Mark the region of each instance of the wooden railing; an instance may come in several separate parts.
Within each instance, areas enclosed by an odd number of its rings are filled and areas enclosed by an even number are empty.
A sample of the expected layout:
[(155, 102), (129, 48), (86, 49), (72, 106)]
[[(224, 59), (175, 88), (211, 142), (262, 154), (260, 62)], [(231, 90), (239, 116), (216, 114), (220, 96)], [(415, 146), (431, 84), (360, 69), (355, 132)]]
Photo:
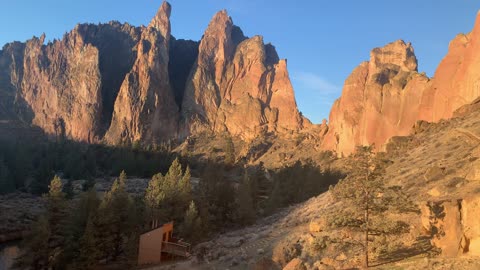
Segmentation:
[(180, 239), (174, 242), (162, 242), (162, 252), (172, 254), (177, 256), (188, 257), (190, 256), (190, 244), (184, 242)]

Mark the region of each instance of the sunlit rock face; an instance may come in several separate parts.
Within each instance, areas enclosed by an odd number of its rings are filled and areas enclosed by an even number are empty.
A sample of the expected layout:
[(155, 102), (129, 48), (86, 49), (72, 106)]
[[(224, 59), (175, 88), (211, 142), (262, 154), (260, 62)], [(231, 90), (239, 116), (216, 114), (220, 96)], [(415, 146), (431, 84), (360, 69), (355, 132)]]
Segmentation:
[(135, 142), (152, 143), (176, 137), (179, 109), (175, 101), (175, 97), (170, 83), (168, 70), (170, 37), (170, 23), (169, 19), (171, 7), (165, 1), (148, 27), (142, 29), (141, 36), (136, 48), (137, 52), (137, 58), (131, 70), (125, 77), (116, 100), (111, 125), (105, 137), (106, 141), (112, 144), (129, 143)]
[(432, 84), (426, 89), (423, 97), (419, 114), (419, 119), (429, 121), (438, 121), (441, 119), (447, 119), (453, 117), (453, 112), (462, 106), (470, 103), (480, 96), (480, 13), (477, 18), (472, 32), (468, 34), (460, 34), (451, 41), (448, 52), (436, 70)]
[(448, 53), (442, 61), (431, 79), (417, 72), (417, 62), (412, 46), (401, 41), (391, 43), (382, 48), (372, 50), (369, 62), (363, 63), (352, 72), (345, 82), (342, 96), (334, 104), (330, 113), (329, 130), (323, 141), (323, 149), (336, 151), (338, 155), (347, 155), (353, 152), (357, 145), (375, 144), (379, 150), (393, 136), (409, 134), (415, 122), (419, 120), (434, 122), (453, 117), (456, 110), (467, 104), (474, 102), (480, 95), (480, 28), (480, 16), (478, 16), (472, 33), (458, 35), (450, 44)]
[(286, 65), (286, 60), (280, 60), (273, 46), (269, 44), (264, 44), (262, 36), (246, 38), (240, 29), (233, 24), (232, 20), (224, 10), (214, 15), (199, 45), (199, 54), (186, 85), (185, 93), (182, 105), (182, 115), (184, 119), (184, 134), (194, 133), (201, 130), (210, 129), (217, 132), (226, 132), (248, 139), (269, 131), (281, 132), (289, 130), (297, 131), (303, 127), (303, 120), (298, 110)]
[[(78, 141), (91, 142), (98, 142), (102, 137), (106, 127), (105, 122), (109, 122), (116, 93), (114, 89), (119, 88), (119, 83), (132, 64), (132, 48), (138, 38), (138, 30), (130, 25), (113, 22), (108, 24), (96, 25), (85, 24), (79, 25), (60, 40), (56, 40), (45, 45), (45, 36), (38, 38), (33, 38), (24, 44), (18, 42), (6, 45), (0, 53), (0, 93), (8, 96), (4, 105), (5, 113), (10, 112), (10, 119), (21, 119), (40, 127), (48, 134), (56, 136), (64, 136)], [(113, 54), (118, 57), (112, 59)]]
[(85, 24), (79, 25), (61, 39), (45, 44), (45, 37), (31, 39), (25, 43), (18, 42), (6, 45), (0, 52), (0, 118), (20, 120), (41, 127), (47, 134), (90, 143), (103, 141), (110, 144), (153, 143), (174, 139), (182, 139), (189, 135), (206, 130), (221, 133), (226, 132), (248, 139), (267, 132), (279, 133), (297, 131), (309, 123), (298, 111), (285, 60), (280, 60), (273, 46), (264, 43), (262, 37), (246, 38), (238, 27), (234, 25), (226, 11), (218, 12), (211, 21), (201, 41), (177, 40), (171, 36), (170, 14), (171, 6), (165, 1), (147, 27), (136, 27), (116, 22), (101, 25)]
[(329, 129), (323, 141), (323, 148), (330, 150), (334, 150), (341, 155), (347, 155), (353, 152), (356, 145), (374, 144), (381, 147), (391, 136), (407, 135), (416, 121), (423, 91), (430, 82), (427, 77), (417, 72), (417, 61), (413, 48), (410, 43), (399, 40), (383, 47), (372, 50), (369, 62), (364, 62), (354, 70), (350, 76), (346, 79), (341, 98), (335, 101), (330, 114)]

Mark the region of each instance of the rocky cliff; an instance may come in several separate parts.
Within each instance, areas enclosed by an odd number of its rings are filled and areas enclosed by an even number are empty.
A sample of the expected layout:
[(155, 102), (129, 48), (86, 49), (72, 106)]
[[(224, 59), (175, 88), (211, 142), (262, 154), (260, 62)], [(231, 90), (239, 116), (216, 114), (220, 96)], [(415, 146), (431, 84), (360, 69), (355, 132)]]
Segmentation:
[(224, 10), (215, 15), (204, 34), (199, 46), (198, 58), (187, 81), (182, 107), (182, 113), (186, 127), (185, 133), (191, 133), (199, 130), (212, 129), (218, 132), (228, 132), (234, 135), (249, 139), (268, 131), (281, 132), (287, 130), (297, 131), (303, 127), (303, 121), (297, 108), (292, 86), (289, 78), (285, 60), (280, 60), (274, 47), (269, 44), (264, 44), (262, 36), (257, 36), (250, 38), (245, 37), (240, 29), (233, 24), (232, 20)]
[(170, 16), (172, 7), (165, 1), (147, 27), (136, 27), (115, 22), (99, 25), (85, 24), (79, 25), (61, 39), (45, 44), (45, 36), (33, 38), (25, 43), (19, 42), (8, 44), (0, 51), (0, 118), (6, 120), (19, 120), (38, 126), (51, 136), (63, 136), (71, 139), (90, 143), (104, 141), (110, 144), (153, 143), (174, 139), (182, 139), (194, 133), (202, 131), (226, 132), (247, 139), (266, 132), (278, 133), (299, 130), (307, 120), (302, 118), (297, 108), (286, 65), (286, 60), (280, 60), (273, 46), (265, 43), (260, 36), (249, 38), (245, 37), (239, 27), (235, 26), (225, 10), (215, 15), (200, 42), (177, 40), (171, 36)]
[(375, 144), (379, 150), (392, 136), (401, 136), (409, 134), (416, 121), (421, 120), (432, 122), (451, 118), (456, 110), (462, 106), (470, 103), (480, 96), (480, 75), (478, 71), (480, 63), (480, 16), (478, 16), (473, 31), (465, 35), (458, 35), (450, 44), (448, 53), (439, 66), (433, 79), (417, 72), (417, 60), (412, 46), (402, 41), (397, 41), (371, 51), (370, 61), (360, 64), (346, 80), (341, 97), (335, 101), (330, 114), (329, 125), (329, 130), (323, 140), (322, 147), (327, 150), (334, 150), (340, 155), (347, 155), (354, 151), (356, 145)]
[(417, 72), (417, 60), (415, 56), (413, 47), (400, 40), (371, 51), (369, 62), (365, 62), (355, 69), (346, 80), (341, 97), (334, 104), (330, 113), (329, 130), (324, 139), (323, 148), (337, 151), (337, 153), (348, 155), (354, 150), (356, 145), (373, 144), (380, 146), (393, 136), (410, 134), (412, 125), (416, 122), (423, 91), (430, 82), (426, 76)]

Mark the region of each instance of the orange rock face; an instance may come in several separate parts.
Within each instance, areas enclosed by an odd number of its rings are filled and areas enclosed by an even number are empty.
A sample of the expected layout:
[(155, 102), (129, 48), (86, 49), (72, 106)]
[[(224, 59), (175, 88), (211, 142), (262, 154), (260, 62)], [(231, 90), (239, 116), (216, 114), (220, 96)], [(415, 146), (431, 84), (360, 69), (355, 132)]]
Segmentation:
[[(105, 128), (105, 122), (110, 120), (113, 97), (117, 93), (110, 88), (118, 87), (118, 76), (129, 69), (130, 63), (131, 49), (137, 37), (136, 29), (127, 24), (123, 25), (113, 22), (97, 26), (85, 24), (79, 25), (72, 31), (64, 36), (62, 40), (44, 45), (44, 37), (31, 39), (25, 44), (14, 43), (5, 47), (0, 60), (2, 72), (0, 81), (5, 82), (0, 85), (0, 93), (11, 91), (15, 92), (13, 100), (7, 106), (16, 113), (14, 117), (41, 127), (46, 133), (55, 136), (64, 136), (78, 141), (91, 142), (97, 142), (102, 138)], [(105, 42), (106, 37), (112, 38), (111, 42)], [(112, 54), (119, 55), (114, 59), (110, 58)]]
[(448, 53), (440, 64), (435, 73), (433, 83), (425, 92), (423, 97), (419, 114), (419, 119), (434, 122), (453, 117), (453, 112), (462, 106), (470, 103), (480, 96), (480, 14), (479, 14), (472, 32), (466, 35), (462, 34), (458, 35), (450, 44)]
[(176, 137), (179, 110), (176, 104), (172, 88), (169, 81), (168, 65), (169, 59), (170, 24), (169, 20), (170, 12), (170, 5), (165, 1), (158, 13), (147, 28), (142, 29), (142, 34), (137, 46), (137, 58), (132, 69), (126, 76), (116, 100), (111, 125), (105, 136), (105, 140), (112, 144), (139, 142), (151, 143)]
[(401, 41), (389, 44), (384, 47), (372, 50), (370, 60), (356, 68), (346, 81), (341, 97), (334, 104), (330, 113), (329, 130), (323, 141), (323, 149), (336, 151), (338, 155), (347, 155), (353, 152), (356, 146), (374, 144), (380, 149), (391, 137), (396, 136), (408, 135), (416, 121), (421, 120), (432, 122), (453, 117), (456, 110), (467, 104), (474, 102), (480, 95), (480, 28), (480, 14), (472, 32), (466, 35), (460, 34), (450, 43), (449, 52), (437, 69), (434, 78), (430, 79), (421, 74), (417, 73), (417, 63), (412, 46)]
[(340, 155), (347, 155), (353, 152), (357, 145), (374, 144), (381, 147), (391, 136), (407, 135), (417, 118), (423, 91), (429, 83), (429, 79), (423, 75), (417, 72), (417, 62), (412, 46), (401, 41), (397, 41), (384, 47), (372, 50), (369, 62), (362, 63), (347, 79), (342, 93), (342, 97), (335, 102), (330, 113), (329, 129), (324, 139), (323, 144), (324, 149), (334, 150)]
[(249, 139), (268, 131), (300, 130), (304, 122), (298, 111), (292, 87), (286, 67), (286, 60), (280, 60), (273, 46), (269, 44), (265, 45), (261, 36), (246, 38), (238, 27), (234, 26), (232, 20), (224, 10), (215, 15), (208, 27), (200, 44), (198, 58), (187, 84), (182, 106), (182, 114), (186, 122), (187, 129), (185, 133), (193, 133), (203, 129), (211, 129), (218, 132), (228, 132), (234, 135)]
[(0, 119), (20, 119), (40, 127), (51, 136), (63, 136), (77, 141), (92, 142), (104, 141), (111, 144), (127, 144), (135, 142), (152, 143), (178, 138), (183, 138), (198, 131), (207, 130), (218, 132), (229, 132), (233, 135), (251, 138), (266, 131), (279, 132), (299, 129), (309, 122), (300, 115), (297, 108), (285, 61), (279, 59), (274, 47), (264, 43), (261, 37), (246, 38), (224, 10), (214, 16), (200, 43), (174, 39), (171, 35), (170, 16), (172, 7), (165, 1), (147, 27), (138, 28), (116, 22), (97, 26), (89, 24), (79, 25), (61, 40), (44, 46), (44, 37), (32, 39), (26, 43), (13, 43), (5, 46), (0, 52)]

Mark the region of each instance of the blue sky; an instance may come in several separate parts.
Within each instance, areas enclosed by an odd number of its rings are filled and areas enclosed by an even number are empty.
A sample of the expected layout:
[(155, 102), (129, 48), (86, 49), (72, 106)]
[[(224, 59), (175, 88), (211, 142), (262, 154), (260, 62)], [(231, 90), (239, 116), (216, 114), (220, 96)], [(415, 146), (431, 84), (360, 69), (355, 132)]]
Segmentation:
[[(327, 118), (333, 101), (340, 96), (344, 80), (359, 63), (368, 59), (370, 50), (398, 39), (412, 42), (419, 62), (419, 69), (432, 77), (436, 67), (447, 52), (449, 42), (456, 34), (471, 32), (477, 12), (480, 8), (480, 1), (468, 0), (407, 0), (399, 1), (371, 0), (365, 1), (347, 0), (324, 1), (319, 0), (170, 0), (172, 7), (172, 34), (178, 38), (199, 40), (213, 15), (219, 10), (227, 9), (235, 24), (241, 27), (246, 35), (251, 36), (258, 34), (263, 35), (265, 41), (275, 44), (281, 58), (287, 58), (290, 73), (294, 86), (298, 105), (301, 111), (314, 122), (319, 123), (323, 118)], [(116, 20), (137, 25), (148, 24), (163, 0), (80, 0), (76, 1), (56, 0), (0, 0), (0, 46), (13, 40), (24, 41), (34, 35), (38, 36), (45, 32), (48, 40), (59, 38), (78, 23), (88, 22), (95, 23)]]

